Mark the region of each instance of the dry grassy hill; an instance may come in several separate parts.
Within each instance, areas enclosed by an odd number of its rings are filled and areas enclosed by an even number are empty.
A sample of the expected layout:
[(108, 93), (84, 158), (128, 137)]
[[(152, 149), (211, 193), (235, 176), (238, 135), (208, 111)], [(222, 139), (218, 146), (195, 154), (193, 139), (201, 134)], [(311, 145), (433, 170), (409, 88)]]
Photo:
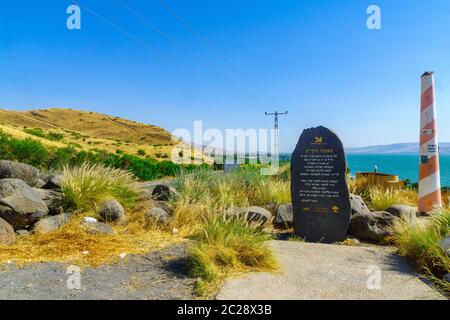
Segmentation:
[[(71, 145), (84, 150), (96, 148), (114, 152), (118, 150), (131, 154), (148, 155), (160, 160), (169, 160), (173, 147), (186, 151), (189, 147), (184, 145), (180, 148), (177, 143), (172, 141), (172, 135), (161, 127), (141, 123), (94, 112), (57, 108), (59, 109), (45, 109), (25, 111), (15, 111), (0, 109), (0, 129), (9, 134), (19, 139), (30, 138), (35, 139), (46, 145), (60, 147)], [(37, 128), (41, 129), (45, 134), (52, 133), (62, 136), (62, 139), (50, 139), (30, 133)], [(199, 151), (194, 150), (194, 158), (209, 161)]]

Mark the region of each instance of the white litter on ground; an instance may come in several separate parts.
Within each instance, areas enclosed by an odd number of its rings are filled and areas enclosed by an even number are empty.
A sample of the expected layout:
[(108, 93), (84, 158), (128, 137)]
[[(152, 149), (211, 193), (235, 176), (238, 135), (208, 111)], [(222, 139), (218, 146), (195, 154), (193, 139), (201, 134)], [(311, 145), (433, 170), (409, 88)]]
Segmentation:
[(124, 259), (127, 255), (127, 253), (122, 253), (118, 255), (120, 256), (119, 257), (122, 259)]

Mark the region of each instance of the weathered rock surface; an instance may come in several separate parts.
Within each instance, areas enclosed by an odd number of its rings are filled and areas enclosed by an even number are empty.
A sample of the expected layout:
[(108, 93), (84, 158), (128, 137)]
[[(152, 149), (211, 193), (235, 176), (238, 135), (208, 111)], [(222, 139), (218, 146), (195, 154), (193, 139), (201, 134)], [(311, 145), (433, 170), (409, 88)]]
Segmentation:
[(363, 197), (354, 194), (350, 194), (350, 198), (351, 210), (352, 215), (358, 213), (368, 213), (371, 211), (370, 210), (362, 198)]
[(57, 215), (61, 213), (63, 204), (64, 196), (62, 193), (54, 190), (50, 190), (34, 188), (34, 190), (40, 197), (43, 201), (47, 207), (50, 215)]
[(263, 208), (267, 210), (271, 213), (272, 216), (275, 216), (279, 205), (275, 203), (271, 203), (264, 205), (264, 207)]
[(145, 213), (145, 216), (147, 219), (156, 221), (159, 224), (166, 224), (170, 222), (171, 220), (171, 216), (167, 211), (162, 208), (156, 207), (154, 207)]
[(0, 217), (6, 220), (16, 230), (20, 229), (26, 226), (30, 225), (48, 214), (48, 209), (38, 193), (31, 187), (27, 185), (24, 181), (16, 179), (0, 179)]
[(246, 221), (249, 223), (255, 223), (260, 226), (266, 226), (270, 220), (272, 216), (269, 211), (263, 208), (255, 206), (251, 206), (253, 207), (243, 208), (235, 207), (227, 209), (225, 212), (225, 216), (228, 218), (239, 217), (246, 217)]
[(23, 163), (19, 163), (5, 160), (0, 160), (0, 179), (18, 179), (22, 180), (30, 186), (34, 187), (38, 184), (39, 180), (39, 171), (32, 166)]
[(81, 224), (84, 228), (86, 233), (95, 235), (99, 234), (104, 235), (111, 235), (115, 234), (115, 232), (113, 228), (107, 224), (106, 223), (98, 222), (82, 222), (82, 224)]
[(35, 233), (39, 233), (44, 234), (49, 233), (58, 229), (68, 222), (68, 221), (70, 217), (68, 214), (62, 214), (57, 215), (45, 217), (37, 222), (33, 225), (32, 230)]
[(123, 206), (116, 200), (112, 199), (110, 200), (104, 201), (100, 206), (98, 213), (101, 221), (104, 222), (109, 222), (118, 221), (122, 219), (125, 215), (125, 212)]
[(163, 209), (164, 210), (171, 215), (173, 215), (173, 208), (167, 203), (169, 202), (161, 201), (154, 201), (154, 207)]
[(64, 176), (61, 174), (53, 174), (46, 179), (46, 183), (45, 184), (42, 188), (44, 189), (48, 189), (53, 190), (53, 189), (60, 190), (64, 180)]
[(380, 212), (360, 213), (354, 214), (351, 219), (348, 233), (358, 238), (358, 239), (377, 243), (383, 241), (387, 237), (392, 235), (390, 228), (398, 218), (387, 212), (379, 211)]
[(36, 185), (33, 187), (38, 188), (42, 188), (46, 183), (44, 180), (40, 179), (38, 179), (38, 181)]
[(152, 195), (152, 199), (155, 200), (164, 201), (168, 201), (171, 199), (177, 199), (180, 195), (176, 189), (171, 186), (164, 184), (157, 184), (153, 190)]
[(26, 236), (30, 234), (30, 232), (28, 230), (24, 229), (19, 229), (21, 230), (16, 230), (15, 232), (17, 236)]
[(450, 236), (447, 237), (443, 239), (439, 242), (439, 245), (443, 251), (445, 251), (450, 257)]
[(448, 274), (444, 275), (443, 279), (447, 282), (449, 282), (450, 284), (450, 273), (446, 273)]
[(5, 245), (9, 245), (14, 243), (16, 239), (16, 236), (13, 228), (8, 222), (1, 218), (0, 219), (0, 244)]
[(279, 205), (276, 211), (276, 212), (274, 220), (274, 225), (279, 228), (289, 228), (293, 226), (293, 217), (294, 219), (292, 204), (282, 204), (284, 205)]
[(406, 222), (411, 224), (415, 223), (417, 219), (416, 210), (415, 208), (407, 205), (399, 204), (395, 204), (386, 209), (385, 211), (401, 219)]

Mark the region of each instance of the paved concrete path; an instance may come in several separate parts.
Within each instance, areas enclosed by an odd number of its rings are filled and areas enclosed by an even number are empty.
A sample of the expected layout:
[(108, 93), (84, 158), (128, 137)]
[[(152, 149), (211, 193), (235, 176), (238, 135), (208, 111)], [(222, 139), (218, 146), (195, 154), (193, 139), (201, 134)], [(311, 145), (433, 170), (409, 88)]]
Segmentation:
[[(406, 260), (395, 254), (391, 248), (377, 247), (363, 247), (306, 243), (291, 241), (271, 241), (270, 245), (273, 247), (278, 256), (282, 269), (279, 273), (254, 273), (238, 278), (227, 280), (224, 286), (217, 296), (218, 300), (239, 299), (251, 300), (256, 299), (286, 299), (290, 300), (303, 299), (384, 299), (392, 300), (401, 299), (447, 299), (420, 279)], [(367, 284), (369, 276), (376, 274), (377, 267), (381, 272), (380, 290), (369, 290)]]

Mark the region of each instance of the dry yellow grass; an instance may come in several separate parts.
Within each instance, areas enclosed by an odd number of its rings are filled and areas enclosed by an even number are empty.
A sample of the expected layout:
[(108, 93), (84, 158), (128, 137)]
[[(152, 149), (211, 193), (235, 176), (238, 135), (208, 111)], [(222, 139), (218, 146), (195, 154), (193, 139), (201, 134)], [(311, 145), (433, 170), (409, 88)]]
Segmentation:
[[(190, 146), (173, 142), (171, 134), (158, 126), (148, 125), (120, 118), (92, 112), (67, 109), (47, 109), (16, 112), (0, 109), (0, 130), (18, 139), (32, 138), (49, 147), (65, 147), (69, 145), (76, 146), (83, 150), (99, 149), (114, 153), (119, 150), (129, 154), (137, 155), (139, 150), (143, 150), (145, 154), (158, 160), (169, 160), (175, 147), (177, 155), (181, 150), (185, 154), (191, 154)], [(40, 128), (47, 132), (55, 132), (64, 136), (62, 141), (52, 141), (23, 132), (25, 127), (30, 128)], [(192, 150), (192, 156), (200, 162), (212, 163), (212, 159), (203, 155), (199, 150)], [(166, 154), (169, 158), (161, 157)], [(191, 161), (190, 157), (185, 162)]]
[(357, 180), (353, 179), (347, 179), (347, 182), (350, 192), (361, 196), (373, 210), (384, 210), (393, 204), (405, 204), (413, 206), (417, 206), (418, 202), (418, 194), (415, 190), (405, 189), (399, 189), (399, 190), (387, 188), (384, 186), (367, 177), (364, 177)]
[(119, 255), (123, 253), (130, 254), (144, 254), (184, 240), (181, 236), (171, 234), (167, 232), (145, 224), (142, 212), (135, 212), (129, 216), (124, 224), (113, 226), (116, 231), (116, 235), (92, 235), (84, 232), (80, 224), (83, 215), (78, 215), (73, 218), (64, 226), (54, 232), (46, 234), (33, 234), (29, 236), (19, 237), (14, 245), (0, 245), (0, 265), (12, 260), (17, 265), (22, 265), (39, 262), (59, 262), (75, 264), (81, 266), (95, 266), (113, 263), (120, 259)]
[(413, 206), (417, 205), (418, 200), (417, 198), (418, 196), (416, 192), (411, 190), (398, 190), (381, 188), (377, 186), (369, 188), (369, 206), (372, 210), (376, 211), (380, 211), (385, 210), (392, 205), (397, 204), (404, 204)]
[(93, 112), (59, 108), (49, 109), (23, 111), (18, 112), (2, 110), (1, 115), (1, 122), (4, 124), (33, 127), (38, 127), (44, 129), (55, 129), (59, 128), (67, 130), (79, 132), (91, 137), (113, 140), (127, 141), (140, 144), (160, 144), (171, 143), (171, 134), (158, 126), (148, 125), (120, 118)]
[[(57, 262), (72, 263), (82, 266), (87, 265), (94, 266), (116, 262), (122, 253), (131, 254), (144, 254), (181, 241), (194, 230), (191, 224), (184, 224), (181, 219), (177, 225), (180, 231), (178, 234), (173, 235), (169, 226), (161, 227), (151, 220), (146, 219), (145, 212), (153, 206), (153, 202), (144, 196), (139, 186), (127, 171), (94, 165), (84, 164), (83, 166), (64, 170), (65, 179), (62, 187), (67, 207), (73, 213), (70, 221), (59, 229), (49, 233), (38, 233), (19, 238), (12, 246), (0, 245), (0, 264), (12, 261), (16, 264), (20, 265), (38, 262)], [(85, 232), (80, 221), (86, 216), (92, 216), (100, 202), (111, 197), (118, 200), (127, 208), (125, 218), (112, 226), (115, 231), (115, 235), (93, 235)]]

